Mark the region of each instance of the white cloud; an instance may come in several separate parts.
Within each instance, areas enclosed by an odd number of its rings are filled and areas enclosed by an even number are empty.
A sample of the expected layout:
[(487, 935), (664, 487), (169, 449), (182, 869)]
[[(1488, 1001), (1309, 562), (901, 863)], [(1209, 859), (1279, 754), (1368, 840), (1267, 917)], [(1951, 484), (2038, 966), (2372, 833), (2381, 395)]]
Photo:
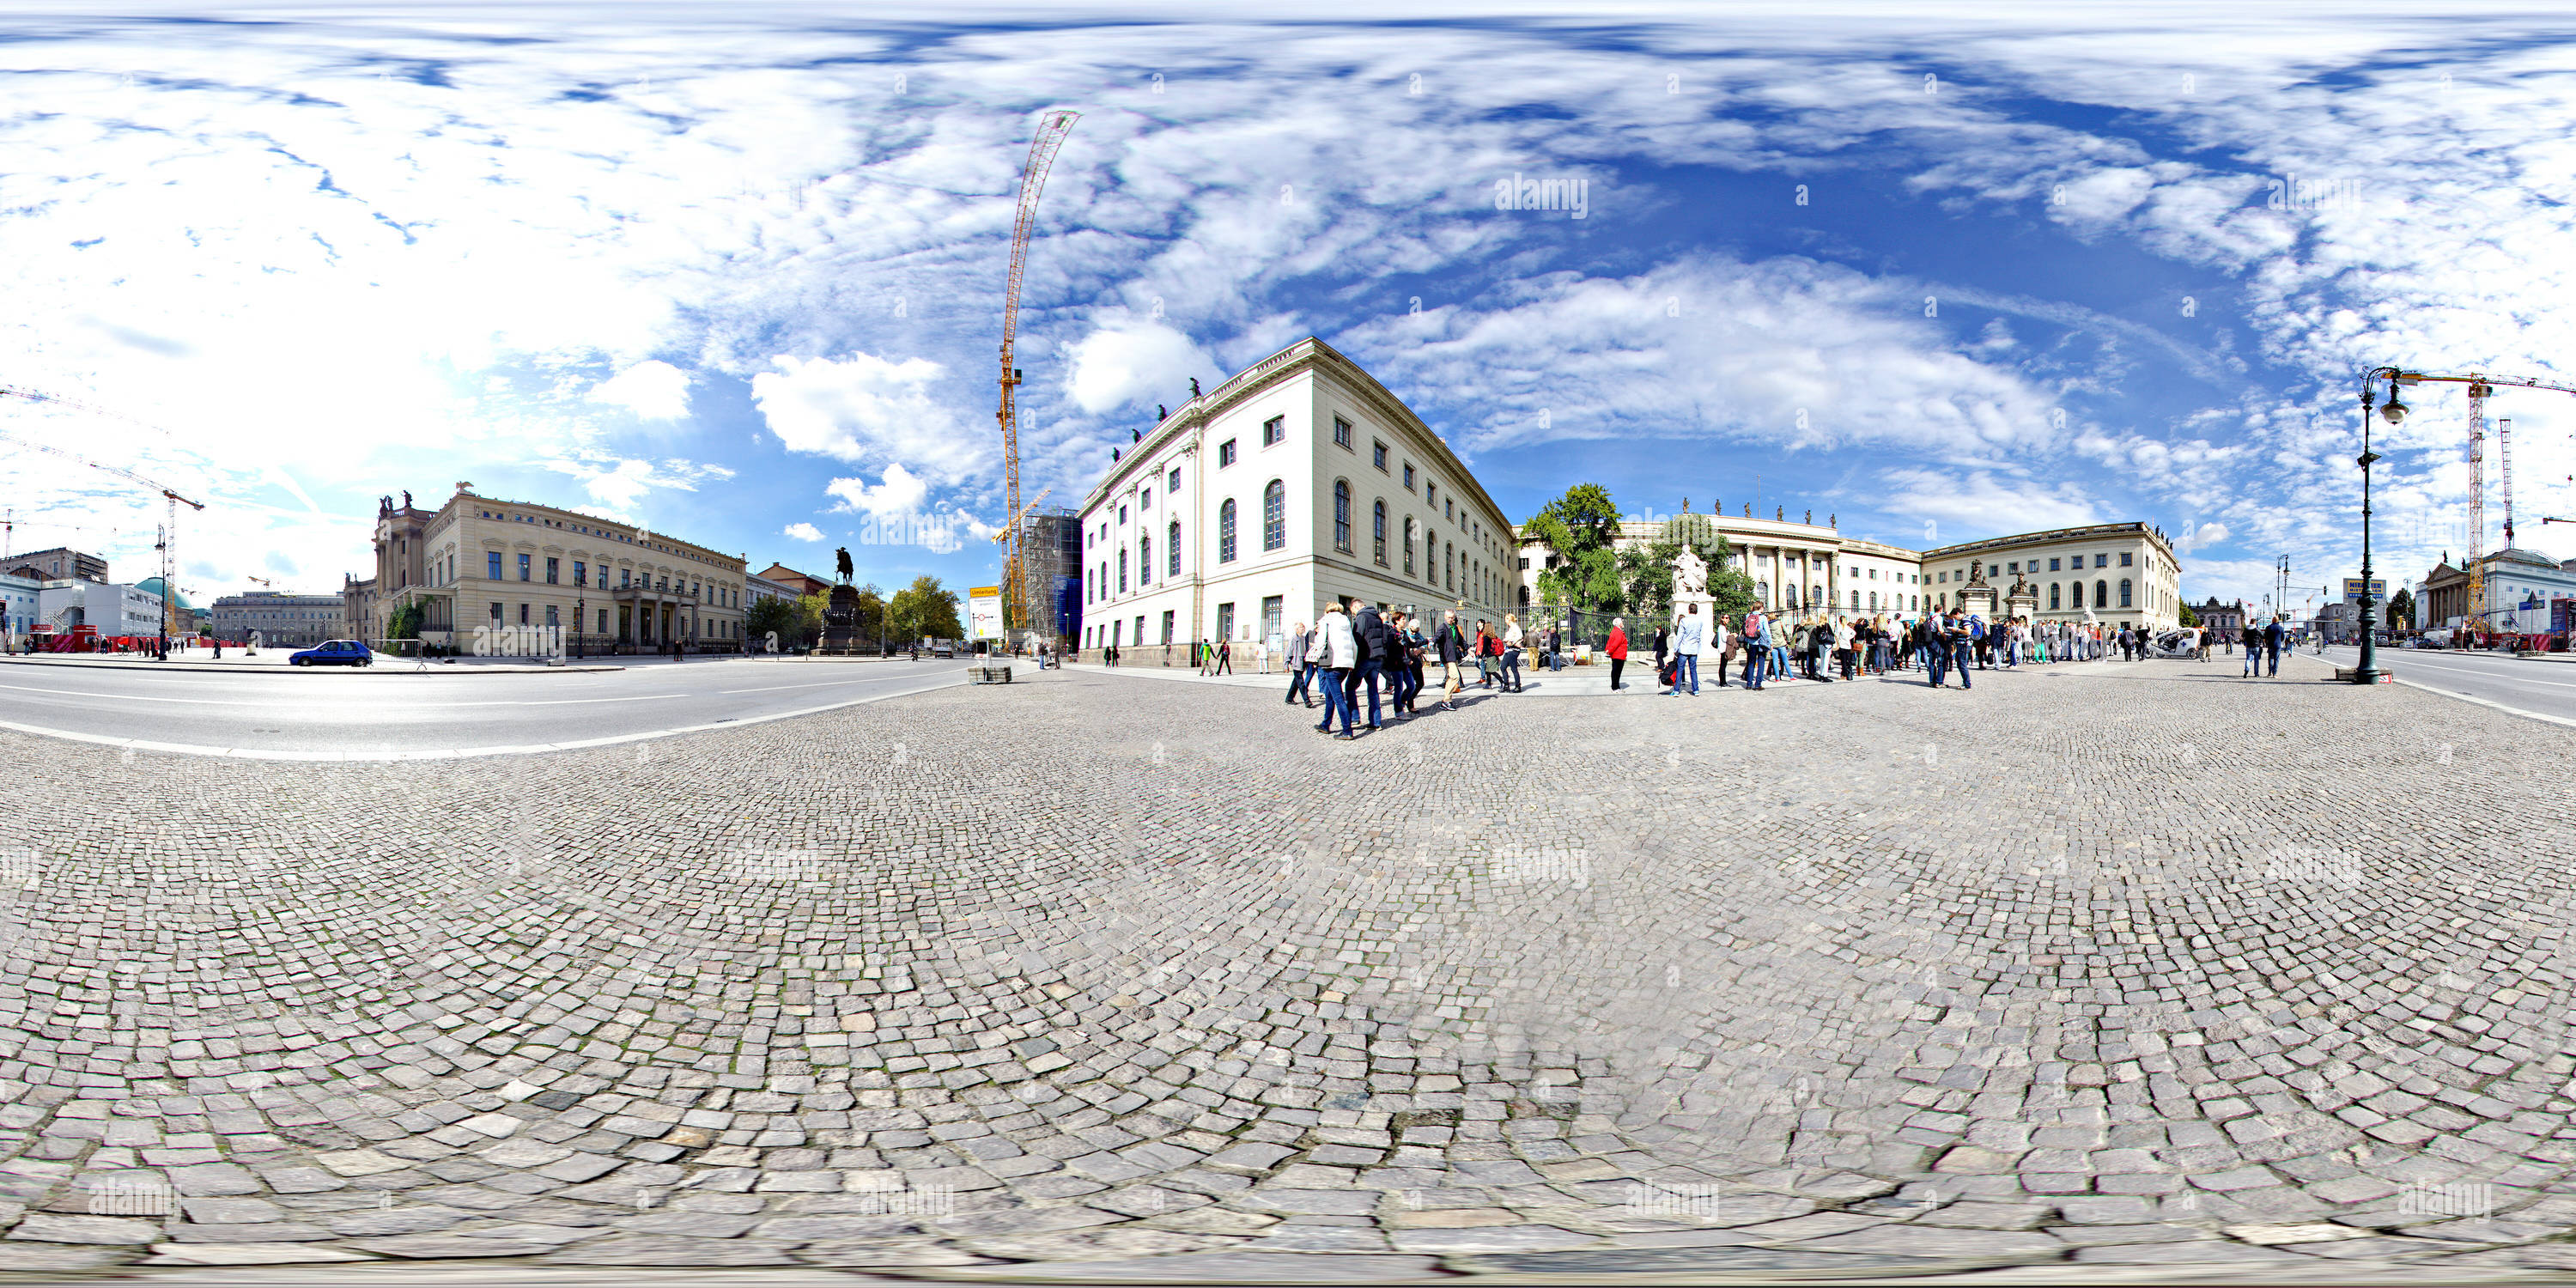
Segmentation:
[(781, 355), (771, 359), (776, 370), (754, 376), (751, 391), (770, 428), (788, 449), (855, 463), (888, 462), (889, 482), (898, 471), (914, 491), (913, 504), (927, 483), (952, 484), (989, 468), (995, 456), (995, 435), (969, 430), (944, 398), (958, 383), (941, 364), (921, 358), (892, 361), (862, 352), (839, 360)]
[(783, 531), (783, 535), (796, 540), (808, 542), (822, 542), (825, 538), (824, 533), (812, 523), (799, 522), (788, 525)]
[(1915, 516), (1926, 521), (1921, 542), (1927, 547), (1952, 544), (2012, 532), (2087, 525), (2104, 521), (2096, 505), (2073, 484), (2048, 486), (1982, 469), (1960, 471), (1910, 466), (1881, 470), (1878, 477), (1885, 490), (1879, 505), (1890, 513)]
[(1187, 400), (1188, 380), (1201, 377), (1208, 386), (1230, 373), (1178, 330), (1160, 321), (1124, 319), (1101, 326), (1071, 346), (1064, 390), (1081, 409), (1097, 414), (1156, 404), (1177, 405)]
[(623, 407), (642, 418), (650, 420), (678, 420), (688, 415), (690, 375), (661, 360), (648, 360), (629, 367), (612, 378), (597, 385), (586, 396), (588, 401)]
[(881, 518), (918, 512), (927, 494), (927, 485), (898, 463), (886, 466), (879, 484), (870, 488), (862, 478), (835, 478), (827, 485), (826, 492), (843, 502), (839, 509), (873, 515)]

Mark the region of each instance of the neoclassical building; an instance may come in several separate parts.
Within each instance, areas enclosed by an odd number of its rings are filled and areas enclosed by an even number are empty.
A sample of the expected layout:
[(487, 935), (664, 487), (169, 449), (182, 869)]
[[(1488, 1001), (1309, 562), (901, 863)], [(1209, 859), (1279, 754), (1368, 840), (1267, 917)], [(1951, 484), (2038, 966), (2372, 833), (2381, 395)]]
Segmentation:
[(699, 651), (737, 648), (745, 606), (745, 560), (663, 534), (568, 509), (482, 497), (462, 482), (449, 500), (434, 511), (382, 498), (374, 542), (375, 576), (347, 581), (344, 591), (349, 636), (373, 641), (386, 638), (392, 612), (408, 601), (421, 605), (423, 641), (469, 649), (476, 627), (559, 627), (568, 646), (577, 638), (587, 648), (667, 649), (674, 640)]
[[(2176, 625), (2180, 603), (2179, 568), (2163, 535), (2149, 524), (2134, 522), (2028, 533), (1921, 551), (1843, 536), (1832, 522), (1790, 521), (1776, 511), (1773, 521), (1718, 513), (1711, 522), (1728, 541), (1735, 567), (1747, 573), (1759, 601), (1774, 612), (1825, 612), (1843, 616), (1885, 613), (1915, 614), (1952, 605), (1978, 572), (2001, 598), (2018, 580), (2027, 582), (2038, 599), (2037, 620), (2083, 620), (2089, 609), (2094, 619), (2109, 624), (2142, 623), (2154, 630)], [(1521, 537), (1520, 604), (1535, 602), (1539, 575), (1553, 565), (1554, 553), (1533, 535)], [(1615, 543), (1622, 548), (1650, 544), (1663, 532), (1664, 520), (1624, 520)]]
[(2135, 521), (2039, 531), (1949, 546), (1925, 552), (1920, 558), (1930, 603), (1947, 608), (1981, 565), (1985, 579), (2002, 594), (2018, 581), (2028, 583), (2038, 600), (2037, 619), (2083, 620), (2089, 610), (2093, 619), (2114, 626), (2139, 624), (2156, 631), (2179, 625), (2179, 566), (2163, 533), (2149, 524)]
[(1517, 597), (1513, 525), (1435, 432), (1351, 359), (1310, 336), (1180, 405), (1118, 455), (1080, 507), (1083, 608), (1079, 644), (1092, 657), (1104, 646), (1175, 650), (1198, 638), (1249, 643), (1316, 620), (1325, 597), (1349, 596), (1413, 611), (1457, 610), (1462, 621), (1499, 620)]

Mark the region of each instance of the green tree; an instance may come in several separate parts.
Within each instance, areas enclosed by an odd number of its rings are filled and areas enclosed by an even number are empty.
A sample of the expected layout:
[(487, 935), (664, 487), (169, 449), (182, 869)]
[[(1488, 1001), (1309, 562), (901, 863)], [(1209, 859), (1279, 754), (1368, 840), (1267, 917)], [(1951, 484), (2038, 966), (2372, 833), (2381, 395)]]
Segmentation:
[(894, 595), (887, 607), (889, 639), (913, 640), (923, 637), (957, 639), (965, 634), (959, 614), (960, 599), (956, 592), (945, 589), (938, 577), (924, 575)]
[(871, 582), (858, 590), (856, 638), (872, 645), (882, 637), (891, 642), (897, 637), (886, 629), (887, 606), (881, 590)]
[(2410, 589), (2402, 587), (2386, 602), (2383, 626), (2389, 629), (2412, 629), (2415, 611), (2415, 602)]
[(422, 605), (417, 600), (407, 600), (395, 606), (389, 616), (387, 630), (388, 639), (417, 639), (424, 615)]
[(771, 632), (777, 633), (780, 648), (785, 649), (814, 642), (819, 636), (822, 625), (822, 613), (828, 604), (827, 595), (816, 594), (794, 599), (782, 597), (762, 599), (745, 613), (745, 633), (750, 640), (764, 643)]
[(2186, 627), (2197, 627), (2201, 625), (2201, 619), (2188, 603), (2183, 603), (2178, 610), (2178, 625)]
[(1607, 489), (1587, 482), (1570, 487), (1563, 496), (1546, 504), (1525, 526), (1524, 532), (1533, 533), (1551, 550), (1551, 565), (1537, 579), (1540, 600), (1593, 612), (1619, 612), (1627, 605), (1628, 586), (1615, 545), (1621, 518)]

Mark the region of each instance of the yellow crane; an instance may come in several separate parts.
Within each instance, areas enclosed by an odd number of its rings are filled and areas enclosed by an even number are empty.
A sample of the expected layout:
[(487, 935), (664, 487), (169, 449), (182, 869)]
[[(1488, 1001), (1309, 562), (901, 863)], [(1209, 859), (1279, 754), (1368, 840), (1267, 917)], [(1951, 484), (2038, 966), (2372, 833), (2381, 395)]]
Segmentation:
[(997, 418), (1001, 432), (1005, 474), (1006, 509), (1012, 516), (1002, 535), (1007, 544), (1003, 597), (1005, 633), (1016, 613), (1027, 626), (1025, 574), (1026, 550), (1019, 517), (1027, 507), (1021, 505), (1015, 391), (1023, 376), (1015, 364), (1017, 315), (1031, 232), (1045, 179), (1059, 148), (1080, 114), (1059, 108), (1043, 114), (1026, 162), (1015, 219), (1003, 309), (1003, 333), (1000, 349), (1000, 397)]

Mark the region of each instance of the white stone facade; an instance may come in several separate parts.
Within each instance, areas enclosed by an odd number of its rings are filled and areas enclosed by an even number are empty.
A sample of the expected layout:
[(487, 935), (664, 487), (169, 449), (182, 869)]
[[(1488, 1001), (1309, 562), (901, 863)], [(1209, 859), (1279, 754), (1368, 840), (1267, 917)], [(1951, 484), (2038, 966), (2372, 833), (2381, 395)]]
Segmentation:
[(1085, 605), (1080, 643), (1085, 650), (1173, 647), (1177, 659), (1192, 640), (1226, 638), (1241, 646), (1316, 620), (1325, 597), (1348, 595), (1407, 610), (1456, 609), (1464, 623), (1500, 620), (1516, 597), (1513, 525), (1447, 447), (1409, 408), (1349, 359), (1311, 337), (1280, 352), (1176, 409), (1121, 456), (1080, 506)]

